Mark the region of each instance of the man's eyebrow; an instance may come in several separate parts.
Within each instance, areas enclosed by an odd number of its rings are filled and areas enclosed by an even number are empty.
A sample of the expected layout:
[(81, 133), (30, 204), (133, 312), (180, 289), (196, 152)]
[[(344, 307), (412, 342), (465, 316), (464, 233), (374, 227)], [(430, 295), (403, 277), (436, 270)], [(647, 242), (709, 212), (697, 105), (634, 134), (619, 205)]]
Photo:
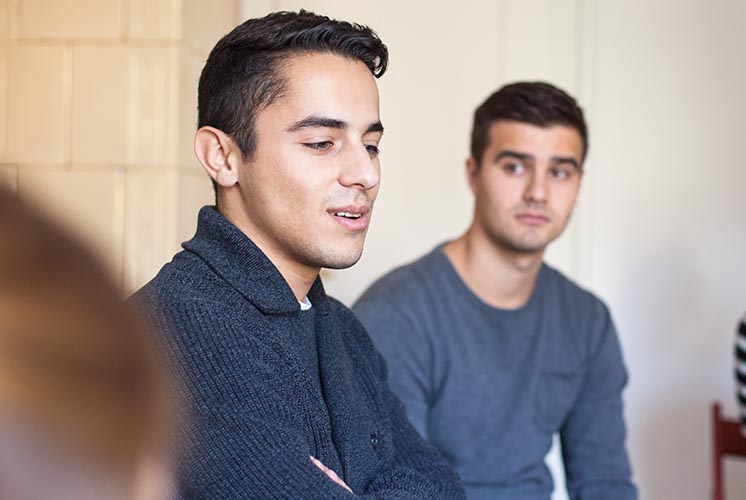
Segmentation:
[[(334, 129), (345, 130), (349, 128), (349, 124), (347, 122), (337, 119), (313, 115), (296, 122), (287, 129), (288, 132), (295, 132), (307, 128), (330, 128)], [(378, 132), (383, 132), (384, 128), (381, 122), (379, 121), (369, 125), (365, 133)]]
[(527, 162), (531, 162), (535, 161), (535, 157), (531, 154), (510, 150), (502, 150), (495, 158), (493, 162), (496, 163), (504, 158), (514, 158), (523, 161)]
[(552, 165), (557, 165), (568, 164), (572, 166), (576, 171), (580, 171), (580, 166), (578, 162), (575, 158), (571, 157), (567, 157), (553, 156), (550, 161)]
[(383, 124), (379, 121), (377, 122), (372, 124), (367, 128), (366, 133), (375, 132), (379, 132), (383, 133), (384, 129)]
[[(511, 150), (503, 150), (495, 157), (494, 163), (495, 163), (504, 158), (514, 158), (526, 162), (534, 162), (535, 158), (533, 155), (526, 153), (519, 152)], [(550, 160), (551, 165), (555, 165), (569, 164), (576, 170), (580, 171), (580, 166), (577, 160), (573, 157), (553, 156)]]
[(297, 122), (290, 126), (287, 130), (289, 132), (295, 132), (307, 128), (328, 128), (344, 130), (348, 128), (348, 123), (341, 120), (325, 117), (312, 115)]

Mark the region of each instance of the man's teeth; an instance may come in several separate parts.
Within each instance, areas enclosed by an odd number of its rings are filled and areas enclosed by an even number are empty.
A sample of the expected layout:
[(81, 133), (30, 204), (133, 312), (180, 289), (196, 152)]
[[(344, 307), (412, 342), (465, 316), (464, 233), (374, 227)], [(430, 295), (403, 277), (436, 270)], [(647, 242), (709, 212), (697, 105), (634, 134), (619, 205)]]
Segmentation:
[(337, 216), (353, 219), (357, 219), (361, 217), (361, 215), (359, 214), (355, 214), (347, 212), (335, 212), (334, 215)]

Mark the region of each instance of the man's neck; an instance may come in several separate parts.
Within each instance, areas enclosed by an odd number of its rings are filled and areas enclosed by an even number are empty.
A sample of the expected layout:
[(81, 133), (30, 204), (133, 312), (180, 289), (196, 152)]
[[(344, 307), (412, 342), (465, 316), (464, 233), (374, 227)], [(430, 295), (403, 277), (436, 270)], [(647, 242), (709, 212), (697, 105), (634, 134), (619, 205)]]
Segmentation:
[(297, 300), (303, 302), (320, 272), (320, 268), (308, 266), (292, 259), (286, 252), (270, 239), (264, 237), (262, 232), (252, 222), (242, 210), (232, 210), (230, 204), (222, 202), (217, 208), (220, 213), (250, 239), (267, 257), (278, 270), (288, 284)]
[(493, 307), (504, 309), (516, 309), (525, 305), (531, 297), (542, 263), (543, 251), (529, 254), (516, 252), (497, 246), (471, 227), (464, 235), (444, 246), (443, 251), (469, 289), (484, 302)]

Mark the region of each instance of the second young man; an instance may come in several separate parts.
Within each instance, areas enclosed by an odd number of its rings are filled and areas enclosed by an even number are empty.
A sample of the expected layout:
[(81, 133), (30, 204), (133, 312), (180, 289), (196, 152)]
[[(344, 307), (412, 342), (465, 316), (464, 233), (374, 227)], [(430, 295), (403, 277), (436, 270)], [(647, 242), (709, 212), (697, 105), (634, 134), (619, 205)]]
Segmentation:
[(581, 110), (568, 94), (546, 83), (519, 83), (507, 86), (492, 95), (476, 110), (466, 174), (475, 199), (472, 225), (461, 237), (438, 247), (418, 261), (393, 271), (371, 287), (353, 308), (388, 361), (392, 386), (399, 395), (419, 432), (442, 451), (460, 475), (470, 500), (549, 500), (553, 489), (552, 478), (544, 462), (555, 432), (560, 434), (569, 496), (574, 500), (634, 500), (636, 496), (625, 446), (622, 394), (627, 378), (615, 329), (605, 304), (543, 262), (545, 248), (562, 233), (572, 213), (580, 185), (588, 143), (586, 124)]

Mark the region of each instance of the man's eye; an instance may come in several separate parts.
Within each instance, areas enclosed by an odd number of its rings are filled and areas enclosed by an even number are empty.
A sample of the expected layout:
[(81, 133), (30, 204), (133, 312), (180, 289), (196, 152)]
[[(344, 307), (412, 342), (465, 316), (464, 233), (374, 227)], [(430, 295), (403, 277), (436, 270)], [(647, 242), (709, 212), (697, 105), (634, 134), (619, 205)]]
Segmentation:
[(377, 146), (373, 145), (366, 145), (365, 147), (371, 157), (375, 157), (379, 155), (380, 155), (380, 150)]
[(550, 175), (555, 178), (558, 179), (566, 179), (571, 176), (570, 175), (570, 171), (568, 169), (555, 167), (555, 168), (550, 169)]
[(330, 141), (321, 141), (319, 142), (304, 143), (304, 146), (310, 149), (321, 151), (325, 151), (331, 148), (334, 144)]
[(504, 166), (505, 171), (512, 174), (519, 174), (524, 172), (525, 168), (521, 163), (514, 162), (510, 163), (509, 163)]

